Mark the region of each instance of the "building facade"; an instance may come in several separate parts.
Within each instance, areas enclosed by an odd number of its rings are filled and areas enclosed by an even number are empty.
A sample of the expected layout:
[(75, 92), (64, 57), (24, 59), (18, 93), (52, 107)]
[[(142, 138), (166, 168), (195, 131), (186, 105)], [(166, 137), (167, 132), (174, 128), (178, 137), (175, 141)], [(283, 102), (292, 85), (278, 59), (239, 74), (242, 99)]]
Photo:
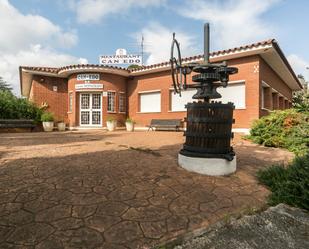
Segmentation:
[[(185, 104), (193, 101), (192, 96), (197, 90), (183, 91), (181, 97), (173, 93), (169, 61), (157, 64), (129, 70), (124, 68), (96, 65), (74, 65), (57, 68), (20, 66), (20, 72), (21, 94), (40, 106), (46, 106), (49, 111), (53, 112), (57, 120), (64, 120), (70, 128), (79, 127), (105, 127), (106, 120), (110, 117), (118, 120), (118, 125), (122, 126), (128, 116), (136, 122), (136, 126), (144, 127), (150, 123), (151, 119), (183, 119), (186, 115)], [(228, 65), (239, 68), (238, 74), (232, 75), (227, 88), (217, 88), (223, 97), (217, 101), (228, 102), (233, 102), (235, 106), (234, 116), (235, 120), (234, 130), (248, 129), (254, 120), (268, 114), (272, 110), (291, 108), (292, 100), (292, 92), (303, 88), (275, 39), (265, 41), (235, 48), (211, 53), (210, 58), (211, 62), (227, 61)], [(183, 63), (203, 61), (203, 55), (183, 58)]]

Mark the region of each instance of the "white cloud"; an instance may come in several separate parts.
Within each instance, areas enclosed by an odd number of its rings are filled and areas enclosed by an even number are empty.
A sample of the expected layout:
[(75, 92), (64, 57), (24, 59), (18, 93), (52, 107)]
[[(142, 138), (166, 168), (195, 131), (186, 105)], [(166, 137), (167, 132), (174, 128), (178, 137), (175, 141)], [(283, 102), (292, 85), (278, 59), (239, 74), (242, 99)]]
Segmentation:
[(18, 68), (20, 65), (43, 66), (58, 66), (66, 64), (78, 63), (80, 59), (66, 54), (60, 53), (55, 50), (57, 48), (69, 48), (77, 44), (78, 38), (76, 31), (65, 31), (60, 27), (44, 17), (37, 15), (25, 15), (20, 12), (6, 0), (0, 0), (0, 21), (1, 25), (0, 34), (0, 74), (8, 83), (12, 84), (15, 93), (19, 95), (19, 73)]
[(78, 22), (83, 23), (97, 23), (103, 19), (107, 15), (116, 13), (116, 14), (120, 15), (124, 13), (128, 10), (134, 8), (158, 7), (164, 4), (165, 0), (112, 0), (114, 1), (108, 0), (70, 0), (68, 3), (70, 9), (75, 11), (77, 15)]
[(19, 95), (19, 73), (18, 68), (20, 65), (33, 66), (43, 66), (56, 67), (73, 64), (79, 64), (77, 63), (86, 64), (87, 60), (83, 58), (78, 58), (65, 54), (59, 53), (51, 49), (43, 48), (38, 44), (36, 45), (32, 45), (30, 49), (24, 50), (20, 50), (15, 53), (0, 53), (0, 75), (8, 82), (12, 84), (15, 94)]
[(307, 61), (303, 58), (295, 54), (290, 54), (287, 58), (289, 62), (293, 68), (296, 74), (301, 74), (306, 78), (304, 79), (309, 80), (309, 70), (305, 68), (309, 67), (309, 61)]
[(16, 49), (27, 48), (30, 43), (35, 44), (39, 43), (55, 45), (59, 47), (68, 48), (73, 46), (77, 44), (78, 38), (75, 31), (65, 31), (60, 27), (54, 24), (50, 21), (42, 16), (36, 15), (25, 15), (21, 13), (13, 6), (6, 0), (0, 0), (0, 21), (1, 25), (0, 34), (0, 51), (16, 51)]
[(211, 23), (211, 35), (213, 43), (217, 49), (229, 48), (252, 42), (256, 42), (258, 40), (269, 38), (272, 34), (273, 27), (263, 21), (262, 15), (281, 0), (229, 0), (223, 1), (207, 0), (193, 0), (185, 2), (187, 3), (176, 9), (177, 13), (186, 17)]
[[(132, 37), (135, 37), (137, 42), (140, 42), (140, 38), (143, 34), (146, 46), (144, 51), (148, 54), (148, 57), (145, 64), (152, 64), (170, 60), (170, 50), (172, 39), (172, 35), (175, 30), (171, 30), (165, 27), (158, 23), (151, 23), (145, 27), (137, 34), (132, 35)], [(195, 37), (189, 35), (181, 31), (176, 31), (176, 39), (180, 42), (180, 46), (182, 54), (182, 57), (191, 55), (195, 55), (197, 52), (195, 44)]]

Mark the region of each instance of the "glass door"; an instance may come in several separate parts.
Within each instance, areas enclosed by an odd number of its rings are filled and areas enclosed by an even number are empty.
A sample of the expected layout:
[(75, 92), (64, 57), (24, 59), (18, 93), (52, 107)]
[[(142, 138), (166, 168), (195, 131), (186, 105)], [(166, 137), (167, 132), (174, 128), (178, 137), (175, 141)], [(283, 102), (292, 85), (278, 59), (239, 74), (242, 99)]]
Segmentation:
[(81, 93), (80, 96), (80, 125), (83, 126), (101, 126), (102, 122), (102, 97), (101, 93)]

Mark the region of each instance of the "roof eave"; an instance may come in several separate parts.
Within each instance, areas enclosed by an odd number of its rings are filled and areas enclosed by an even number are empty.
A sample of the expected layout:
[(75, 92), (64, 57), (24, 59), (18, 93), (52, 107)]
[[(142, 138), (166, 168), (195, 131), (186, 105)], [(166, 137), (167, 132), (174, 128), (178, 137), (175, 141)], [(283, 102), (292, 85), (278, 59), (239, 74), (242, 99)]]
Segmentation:
[(303, 87), (301, 83), (295, 73), (290, 64), (285, 56), (278, 43), (274, 40), (273, 43), (272, 42), (274, 48), (279, 55), (282, 60), (286, 66), (297, 83), (301, 90), (302, 88), (303, 90)]

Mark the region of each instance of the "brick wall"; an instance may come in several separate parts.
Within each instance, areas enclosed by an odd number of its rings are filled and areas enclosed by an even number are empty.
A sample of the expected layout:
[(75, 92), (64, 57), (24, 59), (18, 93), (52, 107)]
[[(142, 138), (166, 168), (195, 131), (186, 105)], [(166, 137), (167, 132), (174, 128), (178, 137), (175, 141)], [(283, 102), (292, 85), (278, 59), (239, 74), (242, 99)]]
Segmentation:
[[(110, 116), (118, 120), (120, 125), (123, 125), (126, 117), (128, 116), (132, 118), (137, 122), (137, 126), (144, 126), (150, 123), (151, 119), (171, 119), (178, 118), (182, 119), (186, 116), (186, 112), (174, 112), (170, 111), (171, 102), (170, 95), (172, 84), (170, 70), (160, 72), (154, 72), (143, 75), (135, 75), (128, 78), (121, 76), (108, 73), (100, 73), (100, 80), (93, 83), (100, 83), (104, 85), (103, 92), (112, 91), (116, 91), (116, 106), (115, 113), (109, 113), (107, 110), (107, 98), (105, 95), (102, 100), (102, 105), (103, 127), (105, 124), (106, 119)], [(262, 116), (268, 114), (267, 109), (283, 109), (291, 106), (292, 91), (280, 78), (265, 62), (260, 56), (251, 56), (227, 61), (228, 65), (237, 67), (239, 70), (238, 74), (232, 75), (229, 81), (245, 81), (246, 101), (246, 109), (236, 109), (234, 112), (235, 123), (233, 128), (249, 128), (252, 122)], [(77, 74), (71, 74), (68, 79), (42, 76), (34, 76), (30, 96), (33, 101), (39, 105), (46, 101), (49, 106), (49, 110), (55, 114), (57, 120), (64, 119), (68, 122), (70, 126), (79, 126), (79, 100), (80, 92), (75, 92), (75, 84), (84, 82), (76, 79)], [(161, 94), (161, 113), (139, 113), (139, 92), (160, 90)], [(119, 113), (119, 92), (124, 92), (127, 97), (127, 113)], [(73, 105), (72, 112), (68, 112), (68, 94), (73, 93)], [(262, 91), (264, 92), (265, 102), (265, 109), (262, 109)], [(262, 82), (268, 83), (269, 89), (263, 87)], [(53, 91), (53, 86), (57, 86), (57, 92)], [(92, 93), (92, 89), (85, 90)]]
[[(100, 81), (94, 81), (93, 83), (103, 84), (104, 88), (103, 89), (104, 92), (111, 91), (115, 91), (116, 95), (116, 101), (115, 112), (111, 113), (107, 111), (107, 97), (103, 95), (102, 104), (102, 114), (103, 120), (102, 125), (106, 127), (106, 120), (108, 117), (112, 117), (118, 120), (118, 126), (123, 126), (126, 118), (126, 113), (119, 113), (119, 92), (124, 92), (126, 95), (126, 78), (122, 76), (105, 73), (100, 73)], [(74, 127), (79, 125), (79, 110), (80, 92), (75, 90), (75, 85), (83, 83), (83, 81), (76, 81), (77, 74), (73, 74), (69, 76), (68, 85), (68, 91), (73, 94), (73, 105), (72, 112), (68, 112), (69, 122), (70, 126)], [(92, 89), (84, 89), (83, 92), (87, 92), (102, 93), (102, 89), (95, 89), (96, 91)]]
[[(171, 83), (172, 83), (169, 69), (168, 71), (153, 73), (140, 76), (136, 76), (128, 81), (128, 95), (130, 104), (128, 110), (128, 115), (137, 122), (137, 126), (144, 126), (150, 123), (151, 119), (159, 118), (166, 119), (180, 118), (183, 119), (187, 112), (170, 112), (170, 97), (169, 93), (172, 86)], [(259, 107), (259, 100), (258, 96), (259, 92), (259, 73), (255, 69), (259, 62), (259, 57), (255, 56), (242, 58), (228, 61), (229, 66), (233, 66), (238, 67), (239, 73), (231, 76), (230, 81), (236, 81), (245, 80), (246, 92), (246, 109), (240, 110), (235, 110), (234, 115), (236, 122), (234, 126), (236, 128), (248, 128), (253, 120), (258, 118), (259, 112), (258, 105)], [(153, 90), (161, 90), (161, 113), (139, 113), (139, 92), (146, 91), (150, 91)]]
[[(39, 76), (35, 75), (33, 78), (31, 90), (30, 95), (30, 100), (40, 106), (45, 102), (46, 102), (48, 106), (47, 111), (54, 113), (55, 121), (63, 120), (68, 123), (67, 108), (67, 100), (68, 92), (67, 83), (67, 79), (59, 78), (55, 77)], [(53, 88), (55, 86), (57, 87), (57, 91), (54, 91)]]
[(265, 97), (266, 102), (270, 102), (266, 109), (262, 109), (262, 98), (260, 94), (260, 117), (268, 114), (270, 110), (285, 109), (291, 107), (292, 97), (292, 92), (288, 85), (284, 82), (274, 70), (260, 57), (260, 65), (259, 69), (260, 75), (260, 92), (263, 88), (263, 84), (267, 84), (269, 89), (267, 89), (268, 93)]

